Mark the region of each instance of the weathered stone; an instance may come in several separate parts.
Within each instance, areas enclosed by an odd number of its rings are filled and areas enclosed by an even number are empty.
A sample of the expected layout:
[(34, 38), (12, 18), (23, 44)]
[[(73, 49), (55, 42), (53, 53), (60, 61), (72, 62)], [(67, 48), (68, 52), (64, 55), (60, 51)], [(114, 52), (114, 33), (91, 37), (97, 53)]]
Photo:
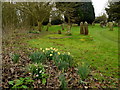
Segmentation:
[(83, 34), (88, 35), (88, 23), (86, 21), (84, 24), (84, 29), (85, 33)]
[(61, 24), (62, 30), (66, 30), (64, 28), (64, 24), (65, 23)]
[(84, 34), (84, 25), (82, 21), (80, 24), (80, 34)]
[(47, 26), (46, 31), (48, 31), (48, 30), (51, 25), (51, 23), (48, 23)]
[(111, 22), (109, 22), (108, 25), (110, 29), (110, 31), (113, 31), (113, 23)]

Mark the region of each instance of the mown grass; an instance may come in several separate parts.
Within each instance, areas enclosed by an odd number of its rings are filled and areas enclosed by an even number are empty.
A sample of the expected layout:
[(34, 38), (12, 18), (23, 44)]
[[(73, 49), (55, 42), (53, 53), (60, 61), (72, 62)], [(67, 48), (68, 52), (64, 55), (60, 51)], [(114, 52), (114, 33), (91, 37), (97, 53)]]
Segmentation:
[[(103, 80), (105, 76), (110, 77), (117, 78), (118, 70), (118, 28), (116, 27), (114, 27), (114, 31), (109, 31), (109, 29), (108, 27), (102, 28), (98, 25), (93, 26), (89, 26), (89, 34), (88, 36), (80, 35), (79, 32), (80, 26), (72, 27), (71, 33), (72, 31), (72, 35), (68, 37), (65, 36), (68, 36), (64, 33), (66, 33), (65, 29), (60, 36), (60, 34), (54, 34), (54, 32), (56, 32), (61, 29), (61, 26), (57, 25), (53, 26), (51, 26), (49, 30), (49, 34), (41, 36), (41, 34), (39, 38), (26, 40), (27, 44), (28, 42), (29, 47), (40, 48), (44, 48), (53, 47), (57, 48), (61, 51), (67, 52), (71, 52), (75, 59), (74, 61), (76, 65), (81, 65), (82, 62), (88, 63), (91, 67), (92, 71), (93, 70), (100, 73), (94, 73), (93, 76), (96, 77), (101, 80), (102, 78)], [(57, 37), (59, 39), (50, 39), (50, 37), (55, 38)], [(59, 38), (61, 37), (67, 37), (65, 38)]]

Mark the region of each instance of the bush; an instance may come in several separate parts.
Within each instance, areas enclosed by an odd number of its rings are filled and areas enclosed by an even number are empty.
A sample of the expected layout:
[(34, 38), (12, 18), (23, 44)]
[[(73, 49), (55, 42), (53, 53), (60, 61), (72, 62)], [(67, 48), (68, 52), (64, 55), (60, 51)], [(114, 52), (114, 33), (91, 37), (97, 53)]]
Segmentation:
[(31, 54), (30, 54), (29, 58), (33, 61), (31, 62), (38, 63), (45, 62), (46, 61), (46, 57), (44, 53), (42, 52), (35, 52)]
[(20, 55), (18, 54), (14, 54), (13, 53), (12, 58), (13, 63), (18, 63)]
[(29, 64), (26, 68), (29, 73), (30, 71), (30, 75), (31, 74), (33, 78), (37, 79), (41, 79), (43, 85), (44, 84), (45, 84), (48, 77), (48, 74), (45, 73), (45, 70), (43, 65), (41, 64)]

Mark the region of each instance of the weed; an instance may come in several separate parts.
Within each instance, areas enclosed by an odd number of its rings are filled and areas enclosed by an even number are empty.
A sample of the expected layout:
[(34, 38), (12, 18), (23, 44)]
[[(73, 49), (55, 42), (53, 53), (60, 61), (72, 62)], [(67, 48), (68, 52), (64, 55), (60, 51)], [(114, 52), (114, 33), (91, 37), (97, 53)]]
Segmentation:
[(33, 80), (29, 77), (24, 77), (26, 78), (21, 78), (11, 81), (8, 82), (11, 87), (14, 88), (29, 88), (27, 87), (33, 88), (32, 82), (33, 84), (34, 80)]

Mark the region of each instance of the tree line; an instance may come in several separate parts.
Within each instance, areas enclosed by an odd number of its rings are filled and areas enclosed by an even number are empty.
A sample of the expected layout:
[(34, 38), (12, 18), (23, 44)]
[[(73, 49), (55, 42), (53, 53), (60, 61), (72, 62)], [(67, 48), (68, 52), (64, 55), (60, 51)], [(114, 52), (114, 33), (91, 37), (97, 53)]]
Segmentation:
[(62, 23), (68, 23), (70, 25), (72, 23), (80, 24), (81, 21), (85, 22), (86, 20), (88, 23), (92, 23), (94, 21), (95, 17), (94, 9), (92, 3), (93, 2), (3, 2), (2, 5), (2, 23), (3, 29), (6, 28), (14, 28), (27, 27), (38, 26), (38, 30), (41, 31), (42, 29), (42, 25), (46, 24), (47, 25), (50, 21), (51, 18), (51, 22), (55, 20), (56, 16), (58, 21), (59, 20)]

